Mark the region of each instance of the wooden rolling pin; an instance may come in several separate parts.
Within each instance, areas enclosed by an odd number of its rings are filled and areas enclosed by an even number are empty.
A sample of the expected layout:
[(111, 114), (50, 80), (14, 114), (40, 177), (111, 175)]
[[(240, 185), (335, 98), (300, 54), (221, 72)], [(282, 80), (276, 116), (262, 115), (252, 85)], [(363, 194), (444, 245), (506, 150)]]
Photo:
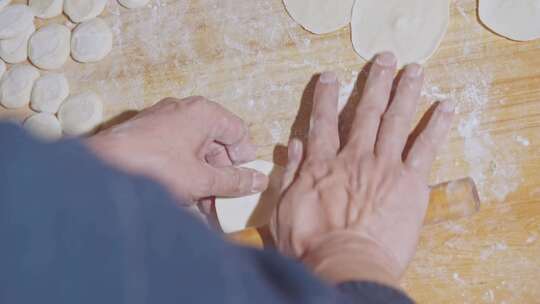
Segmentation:
[[(468, 217), (474, 214), (479, 210), (480, 202), (475, 183), (470, 177), (458, 180), (444, 183), (431, 187), (430, 200), (424, 224), (429, 225)], [(256, 228), (250, 228), (234, 233), (228, 234), (227, 238), (236, 243), (252, 247), (260, 248), (271, 246), (272, 242), (270, 233), (267, 226)]]

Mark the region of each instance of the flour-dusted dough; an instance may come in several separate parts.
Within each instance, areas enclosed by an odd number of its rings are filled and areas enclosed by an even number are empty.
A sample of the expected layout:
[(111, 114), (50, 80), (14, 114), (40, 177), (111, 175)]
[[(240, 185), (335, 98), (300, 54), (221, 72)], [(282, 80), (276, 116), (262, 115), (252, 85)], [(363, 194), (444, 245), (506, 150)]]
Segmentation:
[(0, 10), (1, 10), (9, 4), (11, 3), (11, 0), (0, 0)]
[(266, 174), (270, 177), (270, 181), (268, 189), (261, 194), (257, 194), (245, 197), (237, 198), (217, 198), (215, 206), (218, 219), (221, 227), (224, 232), (229, 233), (241, 230), (250, 227), (259, 227), (269, 223), (272, 214), (280, 195), (280, 189), (283, 171), (281, 167), (277, 166), (270, 162), (259, 160), (241, 166), (244, 167), (254, 169)]
[(3, 60), (0, 59), (0, 80), (1, 80), (6, 70), (6, 65)]
[(82, 22), (87, 21), (96, 17), (102, 13), (108, 0), (65, 0), (64, 7), (64, 11), (69, 18), (74, 22), (78, 23)]
[(130, 9), (142, 7), (148, 4), (149, 2), (149, 0), (118, 0), (121, 5), (125, 7)]
[(29, 44), (29, 58), (32, 63), (39, 68), (49, 70), (61, 68), (70, 56), (70, 45), (71, 31), (66, 27), (59, 24), (49, 24), (41, 28), (30, 37)]
[(19, 64), (11, 67), (2, 78), (0, 82), (0, 104), (9, 109), (24, 107), (29, 103), (31, 94), (32, 88), (37, 78), (39, 78), (39, 71), (33, 66), (25, 64)]
[(351, 19), (351, 12), (354, 4), (354, 0), (283, 0), (286, 9), (290, 16), (298, 23), (307, 30), (316, 34), (323, 34), (335, 31), (349, 24)]
[(112, 43), (113, 35), (111, 30), (105, 21), (99, 18), (96, 18), (80, 24), (74, 29), (71, 40), (71, 53), (73, 58), (77, 61), (85, 63), (88, 62), (95, 62), (100, 60), (107, 56), (112, 49)]
[(54, 115), (47, 113), (39, 113), (33, 115), (26, 119), (23, 125), (30, 133), (39, 138), (43, 140), (50, 141), (56, 141), (62, 137), (62, 129), (59, 120)]
[(29, 0), (29, 6), (33, 12), (35, 16), (45, 19), (48, 18), (52, 18), (61, 15), (63, 11), (64, 0)]
[(479, 16), (482, 22), (493, 31), (507, 38), (518, 41), (527, 41), (540, 38), (540, 0), (479, 0)]
[(357, 0), (353, 9), (351, 25), (352, 29), (352, 40), (354, 48), (358, 54), (367, 60), (371, 60), (375, 54), (385, 51), (391, 51), (397, 56), (399, 66), (412, 63), (423, 63), (432, 56), (437, 49), (447, 30), (449, 21), (449, 0), (410, 0), (406, 1), (400, 0)]
[(89, 133), (96, 129), (103, 119), (103, 104), (98, 95), (92, 92), (86, 92), (77, 95), (71, 96), (62, 104), (58, 113), (58, 117), (60, 121), (65, 134), (75, 136), (88, 134)]
[(34, 17), (32, 12), (28, 6), (19, 4), (17, 4), (8, 6), (2, 10), (0, 10), (0, 39), (6, 39), (13, 38), (22, 33), (32, 26)]
[(57, 113), (62, 103), (69, 95), (69, 85), (66, 77), (62, 74), (50, 73), (52, 74), (47, 74), (39, 78), (35, 83), (32, 91), (31, 100), (31, 108), (36, 111), (53, 114)]
[(35, 26), (33, 24), (26, 31), (13, 38), (8, 39), (0, 40), (0, 56), (5, 62), (12, 63), (20, 63), (26, 60), (28, 56), (28, 42), (30, 37), (35, 31)]

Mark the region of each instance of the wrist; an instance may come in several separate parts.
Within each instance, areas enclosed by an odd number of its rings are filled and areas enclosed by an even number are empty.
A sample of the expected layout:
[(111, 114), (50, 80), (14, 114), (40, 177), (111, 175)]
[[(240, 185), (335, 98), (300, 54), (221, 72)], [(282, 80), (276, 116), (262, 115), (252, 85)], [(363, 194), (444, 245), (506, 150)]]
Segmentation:
[(396, 260), (387, 254), (378, 244), (367, 238), (363, 237), (357, 233), (346, 231), (339, 231), (324, 235), (312, 242), (302, 258), (302, 262), (314, 272), (317, 276), (326, 281), (335, 284), (352, 281), (369, 281), (384, 284), (395, 288), (399, 288), (400, 268)]

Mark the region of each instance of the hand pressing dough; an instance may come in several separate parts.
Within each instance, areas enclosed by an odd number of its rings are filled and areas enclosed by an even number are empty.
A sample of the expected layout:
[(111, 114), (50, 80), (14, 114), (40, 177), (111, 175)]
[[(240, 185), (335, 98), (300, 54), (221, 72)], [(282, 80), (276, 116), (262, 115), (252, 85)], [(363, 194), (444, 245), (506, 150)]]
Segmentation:
[(217, 216), (221, 227), (225, 233), (229, 233), (241, 230), (250, 227), (259, 227), (268, 224), (280, 196), (280, 191), (283, 169), (267, 161), (258, 160), (242, 166), (243, 167), (254, 169), (266, 174), (270, 177), (270, 181), (269, 186), (265, 192), (245, 197), (237, 198), (217, 198), (215, 204)]
[(25, 106), (29, 103), (31, 94), (32, 88), (37, 78), (39, 78), (39, 71), (33, 66), (25, 64), (20, 64), (11, 67), (5, 74), (0, 81), (0, 104), (9, 109), (20, 108)]
[(73, 136), (84, 135), (89, 133), (96, 129), (98, 125), (102, 122), (103, 116), (103, 104), (99, 96), (92, 92), (87, 92), (81, 94), (69, 97), (61, 106), (58, 115), (64, 133)]
[(23, 125), (30, 133), (39, 138), (46, 141), (54, 141), (59, 140), (62, 136), (62, 131), (60, 123), (58, 119), (54, 115), (47, 113), (39, 113), (33, 115), (26, 119)]
[(121, 5), (125, 7), (130, 9), (142, 7), (148, 4), (149, 2), (149, 0), (118, 0)]
[(57, 24), (50, 24), (40, 28), (37, 32), (33, 34), (29, 41), (29, 59), (34, 65), (42, 69), (49, 70), (61, 68), (65, 63), (69, 57), (70, 53), (70, 44), (71, 32), (67, 27)]
[(102, 13), (108, 0), (65, 0), (64, 7), (64, 11), (71, 20), (76, 23), (87, 21), (96, 17)]
[(12, 63), (20, 63), (26, 60), (28, 56), (28, 42), (30, 37), (35, 31), (35, 26), (33, 24), (26, 31), (13, 38), (2, 40), (0, 40), (0, 56), (5, 62)]
[(385, 51), (392, 51), (398, 59), (398, 66), (413, 63), (423, 63), (433, 55), (443, 38), (449, 24), (449, 0), (410, 0), (406, 1), (400, 0), (357, 0), (354, 6), (351, 20), (353, 46), (357, 53), (366, 60), (370, 60), (378, 53)]
[(62, 74), (52, 74), (47, 74), (39, 78), (34, 84), (31, 96), (31, 108), (36, 111), (53, 114), (57, 113), (62, 103), (69, 95), (69, 85), (66, 77)]
[(3, 60), (0, 59), (0, 79), (1, 81), (2, 77), (4, 74), (6, 70), (6, 65)]
[(96, 18), (80, 24), (74, 29), (71, 40), (71, 53), (73, 58), (77, 61), (85, 63), (88, 62), (96, 62), (107, 56), (112, 49), (112, 39), (113, 35), (111, 30), (105, 21), (99, 18)]
[(0, 10), (1, 10), (6, 7), (10, 2), (11, 4), (11, 0), (0, 0)]
[(482, 22), (493, 31), (507, 38), (518, 41), (527, 41), (540, 38), (540, 0), (479, 0), (479, 16)]
[(43, 19), (52, 18), (61, 15), (63, 11), (64, 0), (29, 0), (29, 6), (33, 12), (35, 16)]
[(0, 39), (6, 39), (13, 38), (22, 33), (32, 26), (34, 17), (32, 12), (28, 6), (19, 4), (15, 4), (7, 7), (0, 11)]
[(307, 30), (316, 34), (323, 34), (335, 31), (349, 24), (351, 19), (351, 12), (354, 4), (354, 0), (283, 0), (286, 9), (291, 17), (298, 23)]

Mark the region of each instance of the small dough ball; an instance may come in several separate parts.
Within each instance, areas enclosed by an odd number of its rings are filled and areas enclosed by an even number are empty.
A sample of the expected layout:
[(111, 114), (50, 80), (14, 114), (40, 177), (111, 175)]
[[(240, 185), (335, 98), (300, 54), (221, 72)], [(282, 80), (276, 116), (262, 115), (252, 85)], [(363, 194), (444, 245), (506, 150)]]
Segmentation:
[(0, 59), (0, 79), (1, 81), (2, 77), (4, 74), (6, 70), (6, 65), (3, 60)]
[(112, 49), (112, 43), (113, 35), (111, 29), (103, 19), (96, 18), (94, 19), (80, 24), (74, 29), (71, 41), (71, 53), (73, 58), (77, 61), (85, 63), (88, 62), (96, 62), (102, 59), (108, 55)]
[(64, 0), (29, 0), (29, 6), (33, 12), (35, 16), (39, 17), (44, 19), (51, 18), (61, 15), (63, 11)]
[(20, 108), (26, 106), (29, 102), (33, 86), (35, 82), (39, 77), (39, 71), (33, 66), (25, 64), (20, 64), (14, 66), (6, 72), (0, 83), (0, 104), (9, 109)]
[(498, 0), (479, 0), (479, 16), (482, 22), (493, 31), (507, 38), (518, 41), (528, 41), (540, 38), (540, 0), (522, 0), (518, 1)]
[(0, 0), (0, 10), (1, 10), (11, 3), (11, 0)]
[(261, 160), (257, 160), (241, 166), (243, 167), (256, 170), (269, 176), (269, 185), (265, 192), (244, 197), (234, 198), (216, 198), (215, 207), (218, 220), (222, 229), (226, 233), (231, 233), (251, 227), (260, 227), (269, 223), (273, 212), (281, 194), (280, 189), (283, 172), (283, 168), (277, 166), (270, 162)]
[(9, 63), (20, 63), (26, 60), (28, 56), (28, 42), (30, 37), (35, 31), (35, 26), (32, 24), (26, 31), (13, 38), (2, 40), (0, 40), (0, 58)]
[(283, 0), (286, 9), (290, 16), (298, 23), (307, 30), (316, 34), (323, 34), (335, 31), (349, 24), (351, 19), (352, 8), (354, 4), (354, 0)]
[(22, 33), (32, 26), (34, 17), (32, 12), (28, 6), (19, 4), (14, 4), (16, 5), (11, 5), (0, 11), (0, 39), (6, 39), (13, 38)]
[(108, 0), (65, 0), (64, 7), (64, 11), (69, 18), (74, 22), (78, 23), (82, 22), (87, 21), (96, 17), (102, 13)]
[(149, 0), (118, 0), (121, 5), (127, 8), (131, 9), (143, 7), (149, 3)]
[(31, 100), (31, 108), (36, 111), (53, 114), (57, 113), (62, 103), (69, 95), (69, 85), (66, 77), (62, 74), (47, 74), (39, 78), (35, 83), (32, 91)]
[(67, 27), (57, 24), (50, 24), (41, 28), (31, 36), (28, 47), (29, 51), (29, 58), (32, 63), (39, 68), (49, 70), (61, 68), (65, 63), (69, 57), (70, 53), (70, 44), (71, 32)]
[(65, 134), (75, 136), (88, 134), (89, 133), (96, 129), (103, 119), (103, 104), (98, 95), (92, 92), (87, 92), (69, 97), (61, 106), (58, 115), (63, 130)]
[(62, 130), (61, 125), (58, 119), (54, 115), (47, 113), (37, 113), (27, 118), (23, 124), (24, 128), (36, 137), (46, 141), (54, 141), (59, 140), (62, 136)]

